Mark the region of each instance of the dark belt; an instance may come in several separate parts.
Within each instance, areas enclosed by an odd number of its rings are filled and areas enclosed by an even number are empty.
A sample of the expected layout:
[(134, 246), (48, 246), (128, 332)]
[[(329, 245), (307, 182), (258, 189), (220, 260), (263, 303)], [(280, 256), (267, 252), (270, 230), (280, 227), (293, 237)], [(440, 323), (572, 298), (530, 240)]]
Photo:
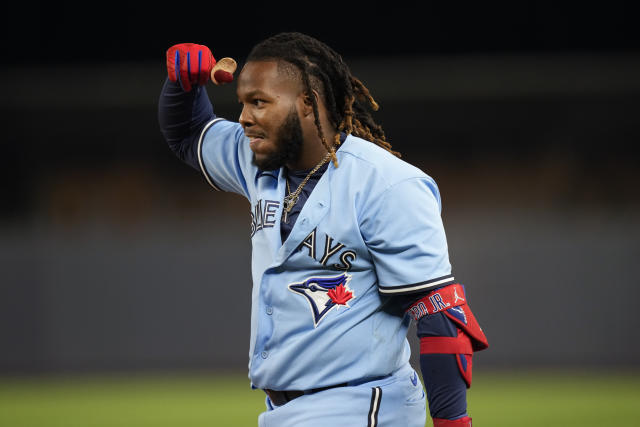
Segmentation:
[(263, 389), (273, 404), (277, 406), (281, 406), (303, 395), (307, 394), (311, 394), (326, 390), (333, 388), (342, 387), (347, 385), (349, 383), (343, 383), (341, 384), (318, 388), (306, 391), (296, 390), (281, 391), (269, 389)]

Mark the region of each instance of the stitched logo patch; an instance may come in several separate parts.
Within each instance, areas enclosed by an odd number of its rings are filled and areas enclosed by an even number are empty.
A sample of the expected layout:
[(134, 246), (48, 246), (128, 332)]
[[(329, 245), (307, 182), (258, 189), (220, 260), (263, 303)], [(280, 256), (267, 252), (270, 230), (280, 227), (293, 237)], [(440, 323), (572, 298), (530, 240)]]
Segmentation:
[(315, 328), (330, 310), (343, 306), (349, 308), (349, 302), (355, 298), (353, 290), (349, 288), (348, 283), (352, 276), (346, 273), (343, 273), (337, 276), (325, 277), (311, 277), (301, 282), (292, 283), (288, 287), (291, 291), (305, 297), (310, 307), (314, 322)]

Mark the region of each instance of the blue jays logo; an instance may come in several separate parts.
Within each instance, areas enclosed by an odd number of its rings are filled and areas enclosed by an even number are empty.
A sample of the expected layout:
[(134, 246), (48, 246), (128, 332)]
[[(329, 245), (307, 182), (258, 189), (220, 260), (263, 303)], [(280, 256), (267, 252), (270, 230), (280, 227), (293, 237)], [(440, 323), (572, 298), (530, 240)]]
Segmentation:
[(351, 274), (343, 273), (337, 276), (327, 277), (311, 277), (302, 282), (291, 283), (288, 287), (288, 289), (305, 297), (309, 304), (312, 312), (315, 328), (326, 314), (333, 309), (342, 306), (349, 307), (348, 302), (355, 298), (354, 291), (347, 286), (351, 278)]

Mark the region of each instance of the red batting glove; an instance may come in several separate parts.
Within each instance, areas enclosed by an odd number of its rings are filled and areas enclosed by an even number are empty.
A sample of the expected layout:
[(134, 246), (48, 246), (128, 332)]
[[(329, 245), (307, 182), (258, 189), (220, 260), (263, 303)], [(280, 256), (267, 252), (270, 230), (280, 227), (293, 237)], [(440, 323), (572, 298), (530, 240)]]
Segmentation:
[(184, 91), (189, 92), (194, 84), (205, 85), (210, 78), (210, 73), (216, 62), (210, 50), (207, 46), (191, 43), (181, 43), (173, 46), (168, 49), (166, 53), (167, 70), (169, 79), (174, 82), (178, 81)]

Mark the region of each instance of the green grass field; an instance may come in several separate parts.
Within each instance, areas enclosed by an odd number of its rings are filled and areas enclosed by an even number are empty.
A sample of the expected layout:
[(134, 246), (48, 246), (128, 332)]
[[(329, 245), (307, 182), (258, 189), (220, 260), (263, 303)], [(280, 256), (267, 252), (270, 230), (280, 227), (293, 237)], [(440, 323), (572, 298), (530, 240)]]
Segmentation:
[[(214, 427), (237, 426), (257, 426), (257, 417), (264, 407), (263, 392), (249, 389), (245, 375), (218, 375), (208, 373), (199, 375), (144, 375), (138, 374), (101, 376), (28, 378), (0, 378), (0, 427), (59, 427), (145, 426), (164, 427), (210, 426)], [(474, 426), (546, 427), (553, 426), (616, 426), (640, 426), (640, 374), (598, 374), (540, 371), (523, 373), (493, 373), (477, 372), (474, 376), (474, 385), (468, 394), (469, 409), (474, 419)]]

